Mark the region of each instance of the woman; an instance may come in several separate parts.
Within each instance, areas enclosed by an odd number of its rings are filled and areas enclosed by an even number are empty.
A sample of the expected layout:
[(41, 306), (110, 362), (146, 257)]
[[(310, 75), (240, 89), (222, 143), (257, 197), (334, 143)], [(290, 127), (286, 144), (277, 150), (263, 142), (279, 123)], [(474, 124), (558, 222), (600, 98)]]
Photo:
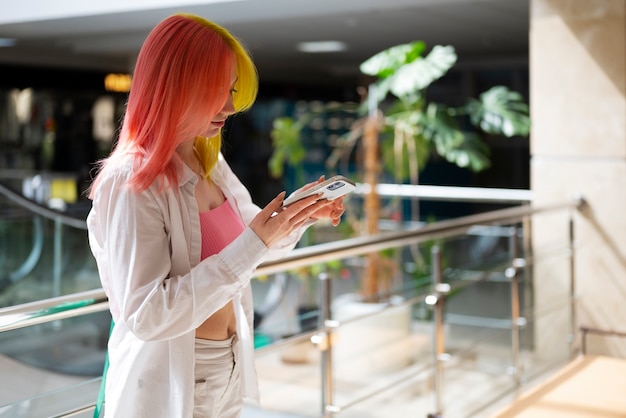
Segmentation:
[(252, 326), (253, 314), (250, 280), (256, 267), (263, 261), (283, 255), (294, 247), (305, 228), (317, 219), (330, 218), (336, 227), (344, 210), (341, 198), (329, 203), (311, 196), (283, 209), (284, 191), (262, 209), (254, 205), (248, 192), (220, 155), (220, 132), (228, 116), (251, 107), (257, 92), (257, 74), (251, 59), (239, 42), (223, 28), (197, 16), (181, 14), (166, 18), (151, 31), (139, 53), (118, 143), (109, 157), (103, 161), (89, 193), (94, 203), (88, 218), (89, 238), (115, 325), (109, 341), (109, 370), (107, 379), (105, 417), (238, 417), (244, 398), (258, 399), (253, 360)]

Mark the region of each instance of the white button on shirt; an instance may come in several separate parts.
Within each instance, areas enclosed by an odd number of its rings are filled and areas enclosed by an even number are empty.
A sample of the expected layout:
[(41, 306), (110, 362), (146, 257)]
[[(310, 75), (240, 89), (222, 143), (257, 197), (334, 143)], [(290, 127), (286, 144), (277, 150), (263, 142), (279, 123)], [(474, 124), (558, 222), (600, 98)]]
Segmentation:
[[(201, 241), (199, 213), (194, 191), (198, 179), (191, 169), (183, 165), (178, 186), (159, 192), (156, 183), (140, 194), (127, 189), (133, 161), (129, 160), (107, 166), (95, 194), (92, 208), (87, 219), (90, 246), (97, 262), (101, 281), (108, 298), (115, 326), (109, 341), (109, 366), (105, 397), (105, 413), (107, 417), (161, 417), (165, 418), (192, 417), (194, 393), (194, 344), (196, 328), (229, 301), (233, 300), (237, 322), (238, 346), (242, 369), (242, 397), (258, 401), (258, 391), (253, 359), (253, 311), (250, 281), (256, 267), (263, 261), (279, 258), (292, 249), (300, 238), (304, 228), (291, 235), (270, 251), (249, 227), (220, 253), (200, 261)], [(252, 201), (249, 193), (221, 156), (210, 177), (222, 191), (246, 226), (260, 210)]]

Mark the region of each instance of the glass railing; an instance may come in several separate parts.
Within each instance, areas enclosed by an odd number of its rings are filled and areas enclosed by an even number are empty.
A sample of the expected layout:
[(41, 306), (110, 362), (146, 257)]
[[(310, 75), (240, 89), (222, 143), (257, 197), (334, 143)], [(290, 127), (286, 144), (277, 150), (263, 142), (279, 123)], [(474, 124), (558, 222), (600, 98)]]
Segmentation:
[(79, 200), (69, 203), (56, 199), (49, 188), (68, 187), (68, 176), (25, 172), (1, 172), (0, 193), (0, 313), (0, 372), (5, 383), (0, 391), (0, 417), (47, 417), (70, 411), (83, 404), (93, 406), (93, 398), (97, 392), (104, 361), (110, 318), (107, 301), (101, 288), (96, 266), (88, 246), (85, 219), (89, 202)]
[[(283, 260), (260, 266), (252, 283), (256, 313), (255, 343), (262, 405), (245, 409), (243, 417), (253, 417), (259, 408), (266, 414), (306, 417), (370, 417), (446, 415), (470, 417), (483, 415), (493, 404), (534, 378), (568, 361), (572, 354), (572, 290), (566, 285), (549, 306), (535, 309), (533, 283), (551, 279), (533, 274), (543, 263), (570, 266), (573, 246), (569, 235), (542, 247), (539, 252), (531, 247), (529, 228), (537, 217), (557, 214), (567, 220), (577, 201), (538, 209), (524, 204), (529, 195), (498, 197), (514, 207), (420, 225), (404, 223), (374, 236), (339, 239), (321, 225), (315, 235), (326, 237), (324, 243), (299, 248)], [(14, 389), (0, 392), (0, 417), (90, 416), (97, 394), (110, 320), (106, 299), (97, 279), (97, 273), (86, 242), (86, 231), (79, 225), (70, 226), (58, 219), (59, 213), (42, 206), (30, 206), (0, 193), (5, 216), (0, 219), (6, 238), (18, 233), (35, 246), (37, 242), (37, 219), (41, 218), (45, 239), (36, 264), (0, 292), (0, 371), (15, 381)], [(561, 349), (547, 358), (536, 351), (533, 326), (548, 317), (555, 325), (555, 340), (562, 343)], [(362, 277), (374, 253), (385, 284), (375, 301), (361, 297)], [(3, 274), (18, 271), (33, 251), (31, 247), (15, 248), (3, 239)]]
[[(552, 305), (537, 311), (533, 303), (533, 281), (551, 279), (532, 276), (533, 269), (544, 263), (563, 263), (566, 268), (572, 255), (570, 236), (547, 244), (545, 253), (533, 254), (527, 238), (532, 221), (548, 213), (561, 212), (566, 220), (574, 203), (548, 208), (518, 207), (434, 223), (411, 230), (386, 233), (379, 236), (338, 241), (332, 244), (304, 249), (295, 256), (309, 254), (308, 258), (275, 265), (293, 270), (293, 287), (317, 288), (318, 297), (317, 328), (284, 340), (284, 332), (299, 325), (286, 325), (284, 319), (294, 317), (283, 313), (263, 322), (258, 330), (272, 343), (258, 350), (257, 363), (261, 385), (262, 406), (268, 410), (304, 417), (331, 416), (344, 417), (433, 416), (483, 416), (500, 399), (520, 389), (523, 384), (569, 361), (576, 349), (572, 345), (571, 289), (567, 286), (553, 296)], [(360, 300), (358, 291), (368, 253), (377, 252), (380, 260), (393, 260), (396, 286), (378, 304)], [(562, 347), (547, 357), (535, 350), (534, 326), (537, 319), (554, 323), (553, 337)], [(337, 261), (318, 276), (302, 277), (301, 263)]]

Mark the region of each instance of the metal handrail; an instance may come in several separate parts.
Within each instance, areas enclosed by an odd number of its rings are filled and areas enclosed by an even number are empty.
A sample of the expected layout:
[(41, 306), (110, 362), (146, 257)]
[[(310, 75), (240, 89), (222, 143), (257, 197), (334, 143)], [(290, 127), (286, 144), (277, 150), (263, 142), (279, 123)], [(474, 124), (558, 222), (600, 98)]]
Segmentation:
[(70, 294), (3, 308), (0, 309), (0, 333), (3, 332), (40, 324), (51, 322), (56, 320), (70, 318), (92, 313), (108, 310), (109, 304), (103, 288), (88, 291)]
[(582, 355), (587, 355), (587, 335), (592, 334), (602, 336), (611, 336), (623, 338), (626, 338), (626, 332), (619, 331), (606, 329), (602, 329), (585, 326), (580, 326), (579, 330), (582, 336), (581, 339), (582, 339), (580, 351)]
[(290, 254), (278, 261), (265, 263), (257, 268), (257, 275), (267, 275), (316, 263), (346, 258), (348, 257), (416, 243), (428, 240), (462, 233), (479, 224), (489, 224), (502, 223), (545, 212), (579, 207), (584, 205), (584, 199), (576, 198), (569, 202), (538, 207), (526, 205), (441, 221), (415, 229), (397, 232), (387, 232), (369, 236), (358, 237), (297, 249)]
[[(335, 260), (401, 246), (418, 243), (423, 241), (461, 233), (478, 224), (490, 224), (506, 222), (543, 212), (578, 207), (584, 203), (581, 199), (575, 199), (569, 202), (542, 207), (533, 207), (526, 205), (443, 221), (427, 225), (419, 229), (404, 231), (383, 233), (370, 236), (352, 238), (293, 250), (291, 254), (278, 261), (264, 263), (257, 268), (254, 277), (264, 276), (316, 263)], [(100, 288), (92, 291), (61, 296), (6, 308), (0, 308), (0, 332), (26, 327), (68, 317), (79, 316), (87, 312), (105, 311), (108, 307), (104, 290)], [(78, 302), (85, 302), (84, 306)]]
[(48, 208), (47, 206), (42, 205), (31, 199), (29, 199), (11, 189), (11, 188), (5, 185), (0, 182), (0, 194), (6, 197), (10, 200), (35, 214), (39, 215), (45, 218), (50, 219), (75, 228), (85, 230), (87, 229), (86, 220), (70, 216), (56, 210)]

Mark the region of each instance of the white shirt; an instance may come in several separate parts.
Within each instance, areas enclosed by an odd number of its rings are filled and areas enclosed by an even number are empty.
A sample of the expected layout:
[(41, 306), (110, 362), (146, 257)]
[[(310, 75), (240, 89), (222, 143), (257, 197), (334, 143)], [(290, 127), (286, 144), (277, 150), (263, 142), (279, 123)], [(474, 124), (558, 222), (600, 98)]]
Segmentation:
[[(258, 400), (258, 390), (253, 360), (253, 311), (250, 281), (257, 265), (271, 258), (279, 258), (295, 246), (305, 228), (291, 235), (270, 251), (249, 227), (220, 253), (200, 261), (201, 239), (199, 212), (194, 192), (198, 177), (185, 165), (177, 186), (158, 193), (156, 183), (143, 192), (137, 194), (126, 187), (132, 170), (132, 163), (129, 159), (115, 167), (107, 166), (94, 196), (92, 208), (87, 219), (90, 246), (97, 262), (101, 282), (109, 300), (110, 308), (115, 325), (108, 346), (110, 364), (107, 377), (105, 397), (105, 416), (118, 418), (161, 417), (167, 418), (192, 417), (194, 394), (194, 344), (196, 328), (229, 301), (233, 300), (237, 320), (238, 346), (242, 367), (243, 398)], [(246, 226), (260, 210), (252, 201), (249, 193), (220, 155), (219, 162), (210, 175)]]

